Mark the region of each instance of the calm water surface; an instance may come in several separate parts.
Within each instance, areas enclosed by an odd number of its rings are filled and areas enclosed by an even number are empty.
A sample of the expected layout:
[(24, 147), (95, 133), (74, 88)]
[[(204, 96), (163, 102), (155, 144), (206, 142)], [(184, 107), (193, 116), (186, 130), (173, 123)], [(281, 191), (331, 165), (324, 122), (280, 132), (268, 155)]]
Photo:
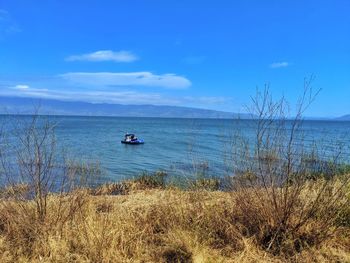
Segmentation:
[[(109, 178), (113, 180), (132, 176), (143, 171), (165, 170), (169, 172), (183, 172), (190, 171), (195, 163), (207, 162), (211, 173), (215, 175), (222, 174), (225, 169), (225, 160), (230, 150), (230, 141), (235, 131), (240, 130), (245, 136), (250, 137), (254, 136), (256, 121), (241, 121), (213, 119), (173, 119), (151, 118), (124, 118), (102, 117), (60, 117), (57, 135), (60, 142), (65, 144), (72, 152), (83, 159), (98, 160), (106, 171)], [(349, 153), (350, 139), (350, 122), (306, 121), (303, 126), (306, 136), (310, 141), (314, 139), (322, 143), (325, 152), (335, 143), (343, 145), (343, 158)], [(126, 145), (119, 143), (125, 132), (132, 132), (145, 140), (145, 145)]]
[[(248, 137), (254, 136), (256, 122), (251, 120), (242, 121), (215, 119), (181, 119), (147, 118), (94, 117), (61, 117), (53, 117), (58, 123), (56, 131), (59, 144), (67, 148), (71, 155), (81, 160), (88, 160), (99, 161), (106, 174), (104, 180), (108, 181), (124, 179), (145, 171), (165, 170), (170, 173), (183, 174), (191, 171), (194, 163), (208, 162), (209, 172), (213, 175), (223, 175), (226, 169), (225, 159), (230, 148), (230, 141), (234, 132), (238, 130)], [(322, 121), (305, 121), (303, 126), (307, 139), (311, 141), (314, 139), (321, 142), (323, 150), (327, 151), (336, 142), (343, 145), (343, 154), (342, 158), (346, 159), (350, 152), (350, 122)], [(126, 145), (119, 143), (126, 132), (134, 133), (145, 141), (145, 145)]]

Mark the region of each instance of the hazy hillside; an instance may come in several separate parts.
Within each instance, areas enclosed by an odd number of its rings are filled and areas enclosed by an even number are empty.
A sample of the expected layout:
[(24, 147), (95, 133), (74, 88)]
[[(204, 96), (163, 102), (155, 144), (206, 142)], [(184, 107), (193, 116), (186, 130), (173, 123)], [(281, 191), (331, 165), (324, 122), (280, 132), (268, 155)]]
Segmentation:
[(8, 113), (31, 114), (36, 107), (40, 107), (40, 114), (67, 115), (100, 116), (114, 116), (137, 117), (167, 117), (198, 118), (250, 118), (250, 114), (241, 114), (218, 111), (185, 107), (171, 106), (139, 105), (132, 105), (110, 104), (104, 103), (96, 104), (84, 102), (73, 102), (54, 100), (26, 98), (11, 97), (0, 97), (0, 113)]
[(342, 116), (338, 118), (337, 119), (337, 120), (346, 121), (350, 121), (350, 114)]

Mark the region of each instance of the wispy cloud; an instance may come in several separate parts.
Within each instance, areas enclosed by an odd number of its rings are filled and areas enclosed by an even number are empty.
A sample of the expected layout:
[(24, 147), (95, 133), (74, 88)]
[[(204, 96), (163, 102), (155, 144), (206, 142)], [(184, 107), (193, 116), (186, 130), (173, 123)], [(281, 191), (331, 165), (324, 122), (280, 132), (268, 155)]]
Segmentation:
[(170, 89), (185, 89), (191, 86), (191, 82), (187, 78), (173, 74), (167, 74), (157, 75), (150, 72), (137, 72), (125, 73), (103, 72), (87, 73), (89, 72), (74, 72), (72, 73), (67, 73), (59, 75), (62, 78), (72, 83), (76, 84), (96, 86), (139, 86), (158, 87)]
[(132, 62), (136, 60), (138, 60), (138, 58), (136, 55), (129, 51), (121, 51), (103, 50), (102, 50), (94, 52), (80, 55), (73, 55), (66, 58), (66, 61), (86, 61), (97, 62), (104, 61), (123, 62)]
[[(131, 91), (99, 91), (95, 90), (89, 91), (66, 91), (51, 89), (33, 88), (28, 85), (21, 85), (0, 89), (0, 96), (8, 96), (23, 97), (47, 99), (53, 99), (67, 101), (83, 101), (93, 103), (129, 104), (140, 105), (146, 104), (157, 105), (188, 106), (202, 107), (205, 108), (209, 105), (215, 105), (229, 103), (232, 98), (224, 97), (203, 97), (187, 96), (183, 97), (179, 96), (167, 96), (163, 94), (138, 92), (130, 90)], [(24, 86), (27, 88), (18, 88), (18, 86)]]
[(82, 101), (94, 103), (117, 103), (126, 104), (130, 103), (135, 104), (164, 104), (168, 103), (172, 104), (177, 102), (170, 99), (163, 98), (161, 95), (152, 93), (143, 93), (132, 91), (99, 91), (95, 90), (91, 91), (65, 91), (52, 89), (32, 88), (27, 85), (23, 85), (29, 88), (20, 89), (12, 87), (0, 91), (0, 95), (5, 96), (28, 97), (33, 98), (50, 99), (54, 99), (66, 101)]
[(290, 63), (288, 62), (275, 62), (271, 64), (270, 63), (270, 68), (274, 68), (273, 69), (277, 68), (281, 68), (290, 66)]
[(19, 27), (8, 11), (1, 9), (0, 10), (0, 34), (4, 34), (16, 33), (21, 31)]
[(0, 21), (1, 21), (5, 20), (8, 15), (8, 12), (6, 10), (2, 9), (0, 9)]
[(18, 90), (28, 90), (30, 87), (27, 85), (20, 84), (12, 87), (10, 87), (10, 88)]

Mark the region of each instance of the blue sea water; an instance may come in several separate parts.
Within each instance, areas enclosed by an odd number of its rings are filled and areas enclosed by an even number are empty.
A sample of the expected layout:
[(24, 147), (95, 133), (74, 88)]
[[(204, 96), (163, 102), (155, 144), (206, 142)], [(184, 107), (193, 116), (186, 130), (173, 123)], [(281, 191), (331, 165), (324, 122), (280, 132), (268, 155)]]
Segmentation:
[[(230, 141), (234, 132), (239, 129), (241, 133), (248, 137), (254, 136), (255, 128), (255, 121), (246, 120), (200, 119), (174, 119), (150, 118), (83, 117), (58, 117), (57, 137), (59, 141), (67, 147), (74, 155), (86, 160), (97, 160), (101, 162), (101, 166), (105, 169), (108, 179), (115, 180), (126, 178), (145, 171), (164, 170), (173, 173), (185, 174), (192, 171), (197, 163), (207, 163), (210, 171), (214, 176), (224, 172), (226, 166), (225, 162), (230, 150)], [(343, 155), (347, 155), (350, 142), (350, 122), (306, 121), (303, 128), (308, 135), (309, 140), (315, 140), (322, 142), (323, 148), (332, 147), (335, 143), (344, 145)], [(126, 132), (131, 132), (145, 140), (145, 145), (126, 145), (119, 143)]]
[[(99, 117), (56, 116), (51, 118), (57, 123), (56, 134), (59, 145), (64, 147), (74, 158), (83, 161), (99, 161), (104, 173), (103, 181), (114, 181), (132, 177), (144, 171), (150, 172), (159, 170), (163, 170), (180, 176), (190, 172), (197, 163), (205, 163), (209, 166), (208, 171), (213, 175), (224, 175), (227, 171), (227, 158), (234, 132), (238, 131), (245, 136), (253, 138), (256, 127), (256, 121), (252, 120), (204, 119), (145, 118)], [(350, 122), (330, 121), (305, 121), (302, 128), (306, 135), (307, 140), (311, 141), (315, 140), (319, 142), (322, 149), (326, 152), (336, 145), (342, 145), (342, 157), (345, 161), (349, 157), (350, 149)], [(125, 145), (120, 142), (126, 132), (134, 133), (146, 142), (142, 145)]]

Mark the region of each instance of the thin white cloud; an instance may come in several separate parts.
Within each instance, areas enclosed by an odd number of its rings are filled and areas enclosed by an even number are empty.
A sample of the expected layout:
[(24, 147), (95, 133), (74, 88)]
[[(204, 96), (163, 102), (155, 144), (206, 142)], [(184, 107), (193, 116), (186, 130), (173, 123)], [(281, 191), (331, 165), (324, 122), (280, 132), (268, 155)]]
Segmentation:
[(106, 92), (104, 91), (90, 91), (86, 92), (78, 91), (65, 91), (44, 89), (32, 88), (17, 90), (15, 91), (12, 87), (7, 90), (1, 91), (0, 95), (7, 96), (25, 97), (47, 99), (53, 99), (67, 101), (83, 101), (93, 103), (102, 103), (139, 104), (167, 104), (165, 103), (173, 104), (176, 102), (172, 100), (164, 98), (159, 94), (147, 93), (143, 93), (131, 91)]
[(275, 62), (271, 64), (270, 63), (270, 68), (274, 68), (273, 69), (277, 68), (281, 68), (290, 66), (290, 63), (288, 62)]
[(73, 73), (67, 73), (59, 75), (62, 78), (70, 82), (75, 84), (95, 86), (139, 86), (158, 87), (170, 89), (185, 89), (191, 86), (191, 82), (187, 78), (173, 74), (167, 74), (157, 75), (150, 72), (135, 72), (125, 73), (103, 72), (87, 73), (89, 72), (75, 72)]
[(11, 88), (13, 89), (22, 90), (26, 90), (30, 88), (28, 85), (24, 85), (21, 84), (17, 85)]
[(178, 96), (168, 96), (163, 94), (155, 93), (136, 92), (131, 90), (127, 91), (99, 91), (95, 90), (89, 91), (74, 91), (33, 88), (26, 85), (16, 85), (19, 86), (26, 86), (29, 88), (15, 89), (12, 87), (4, 88), (0, 90), (0, 96), (6, 96), (25, 97), (32, 98), (51, 99), (67, 101), (81, 101), (93, 103), (129, 104), (140, 105), (159, 105), (182, 106), (192, 106), (205, 108), (209, 105), (220, 105), (230, 103), (231, 98), (225, 97), (202, 97), (188, 96), (184, 97)]
[(132, 62), (136, 60), (138, 60), (138, 58), (136, 55), (129, 51), (121, 51), (103, 50), (102, 50), (94, 52), (80, 55), (76, 55), (70, 56), (66, 58), (66, 61), (84, 61), (99, 62), (104, 61), (123, 62)]

